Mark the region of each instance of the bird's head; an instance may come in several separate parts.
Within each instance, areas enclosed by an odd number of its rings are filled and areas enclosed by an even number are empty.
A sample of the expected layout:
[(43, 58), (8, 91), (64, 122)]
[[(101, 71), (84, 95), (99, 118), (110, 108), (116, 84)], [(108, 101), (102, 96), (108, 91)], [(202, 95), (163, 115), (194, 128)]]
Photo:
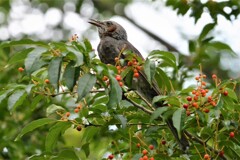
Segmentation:
[(102, 38), (109, 36), (110, 37), (120, 40), (127, 40), (127, 34), (124, 28), (119, 24), (113, 21), (102, 21), (91, 19), (90, 18), (89, 23), (98, 27), (99, 37)]

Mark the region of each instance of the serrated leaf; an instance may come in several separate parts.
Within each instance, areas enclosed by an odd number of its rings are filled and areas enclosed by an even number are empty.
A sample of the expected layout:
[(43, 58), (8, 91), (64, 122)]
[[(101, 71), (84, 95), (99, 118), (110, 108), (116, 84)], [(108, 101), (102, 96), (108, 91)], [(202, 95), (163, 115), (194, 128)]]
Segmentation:
[(79, 78), (77, 91), (78, 95), (78, 101), (79, 101), (88, 94), (91, 89), (92, 89), (96, 82), (96, 76), (90, 73), (88, 73), (84, 74), (80, 79)]
[(150, 84), (153, 84), (151, 83), (153, 78), (155, 74), (155, 70), (156, 68), (154, 62), (153, 62), (149, 59), (147, 59), (144, 64), (143, 69), (144, 67), (144, 72), (146, 75), (147, 79)]
[(62, 58), (63, 57), (56, 57), (52, 59), (48, 67), (48, 75), (50, 82), (57, 91), (59, 90), (59, 82), (61, 70)]
[(17, 108), (15, 107), (17, 107), (22, 104), (26, 97), (27, 97), (27, 92), (26, 94), (25, 90), (19, 90), (15, 91), (10, 97), (9, 95), (8, 102), (8, 110), (11, 112)]
[(34, 48), (30, 48), (23, 50), (14, 54), (10, 59), (8, 62), (8, 64), (11, 64), (9, 65), (14, 64), (15, 64), (24, 60), (31, 51), (33, 51)]
[(162, 114), (168, 110), (168, 108), (166, 107), (159, 107), (161, 108), (157, 108), (152, 114), (150, 118), (150, 122), (151, 122), (159, 117), (162, 117)]
[(186, 116), (186, 110), (184, 108), (180, 108), (178, 109), (177, 109), (174, 113), (172, 117), (174, 127), (176, 128), (178, 133), (179, 137), (181, 137), (181, 132), (184, 125), (185, 120)]
[(164, 90), (171, 91), (171, 85), (170, 80), (164, 71), (162, 71), (158, 66), (157, 71), (155, 75), (156, 80), (159, 87), (160, 88), (162, 88)]
[(214, 23), (210, 23), (206, 25), (205, 25), (200, 34), (199, 39), (200, 41), (205, 38), (208, 33), (214, 28), (216, 24)]
[(47, 107), (46, 114), (47, 117), (52, 114), (58, 112), (56, 111), (62, 112), (66, 110), (62, 107), (54, 104), (51, 104), (51, 105)]
[(15, 141), (19, 140), (22, 136), (29, 132), (33, 131), (35, 129), (47, 124), (52, 123), (57, 121), (58, 120), (47, 118), (41, 118), (43, 119), (39, 119), (31, 122), (24, 127), (15, 139)]
[(108, 107), (113, 107), (118, 104), (119, 104), (122, 98), (122, 90), (117, 80), (111, 75), (109, 76), (110, 82), (110, 89), (109, 98)]
[(52, 152), (52, 151), (56, 144), (59, 137), (64, 134), (64, 133), (67, 129), (71, 127), (72, 124), (69, 122), (58, 122), (53, 126), (51, 127), (45, 141), (45, 146), (46, 152)]
[(4, 93), (0, 95), (0, 105), (2, 101), (15, 89), (9, 89), (9, 90), (2, 92)]
[(37, 103), (38, 105), (40, 101), (46, 97), (42, 95), (36, 95), (38, 96), (34, 97), (33, 101), (31, 102), (31, 106), (30, 107), (32, 111), (35, 110), (35, 109), (37, 105)]
[(115, 118), (119, 120), (121, 124), (123, 129), (127, 128), (126, 127), (127, 121), (126, 117), (125, 117), (122, 115), (115, 115)]
[(36, 48), (30, 52), (28, 54), (26, 59), (25, 57), (25, 63), (24, 61), (25, 67), (25, 69), (28, 74), (33, 73), (31, 72), (36, 71), (33, 69), (38, 68), (34, 66), (37, 64), (39, 64), (39, 61), (42, 54), (48, 50), (46, 48), (42, 48), (38, 47), (39, 48)]

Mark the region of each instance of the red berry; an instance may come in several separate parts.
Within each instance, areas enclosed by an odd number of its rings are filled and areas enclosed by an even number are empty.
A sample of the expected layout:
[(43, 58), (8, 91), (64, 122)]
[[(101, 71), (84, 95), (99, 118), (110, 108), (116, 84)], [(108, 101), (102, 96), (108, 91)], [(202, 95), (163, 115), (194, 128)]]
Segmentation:
[(152, 157), (148, 160), (154, 160), (154, 157)]
[(143, 160), (148, 160), (148, 156), (144, 155), (146, 156), (143, 156)]
[(193, 107), (198, 108), (198, 103), (197, 102), (193, 102), (192, 105)]
[(136, 74), (135, 72), (133, 76), (136, 78), (138, 78), (139, 77), (139, 73), (137, 71)]
[(148, 154), (148, 152), (145, 148), (142, 152), (143, 156), (144, 155)]
[(128, 64), (128, 66), (132, 66), (132, 62), (129, 61)]
[(198, 96), (194, 96), (193, 99), (196, 101), (198, 101)]
[(210, 110), (208, 108), (204, 108), (203, 110), (205, 113), (209, 113)]
[(23, 72), (24, 70), (24, 68), (20, 67), (18, 69), (19, 72)]
[(149, 145), (149, 149), (152, 150), (154, 149), (154, 146), (153, 145)]
[(136, 147), (137, 145), (137, 148), (140, 148), (141, 144), (140, 146), (140, 143), (137, 143)]
[(192, 94), (196, 94), (196, 90), (194, 90), (193, 89)]
[(70, 112), (66, 112), (65, 116), (66, 114), (66, 117), (68, 117), (70, 116)]
[(199, 80), (199, 76), (196, 76), (195, 79), (196, 80), (198, 81)]
[(73, 112), (78, 113), (79, 111), (79, 109), (77, 108), (73, 110), (75, 111)]
[(209, 159), (211, 157), (207, 154), (205, 154), (204, 157), (204, 159)]
[(211, 101), (210, 103), (214, 108), (216, 106), (216, 102), (215, 101)]
[(114, 154), (113, 156), (112, 154), (108, 156), (108, 159), (113, 159), (114, 158)]
[(222, 149), (219, 153), (219, 156), (223, 157), (224, 155), (224, 151)]
[(141, 66), (136, 66), (137, 71), (138, 70), (141, 70)]
[(218, 78), (217, 77), (216, 74), (213, 74), (212, 77), (214, 79)]
[(203, 88), (201, 91), (201, 94), (206, 94), (206, 92)]
[(132, 65), (137, 66), (138, 64), (138, 62), (136, 61), (132, 63), (134, 64)]
[(117, 70), (121, 70), (121, 66), (116, 66)]
[(183, 108), (187, 109), (189, 105), (187, 104), (183, 104)]
[(120, 81), (122, 79), (121, 76), (122, 75), (116, 75), (116, 77), (115, 77), (117, 81)]
[(212, 100), (212, 96), (208, 96), (208, 102), (211, 102)]
[(223, 92), (224, 96), (228, 96), (228, 91), (224, 90), (226, 91)]
[(142, 156), (140, 159), (139, 157), (139, 160), (143, 160)]
[(44, 83), (45, 82), (47, 84), (51, 83), (50, 82), (49, 79), (45, 79)]
[(188, 117), (191, 113), (188, 109), (186, 112), (186, 113)]
[(234, 132), (230, 132), (229, 136), (231, 137), (229, 138), (234, 138), (235, 135)]
[(187, 101), (192, 101), (192, 97), (190, 96), (188, 96), (187, 99)]
[(164, 141), (163, 139), (161, 142), (162, 145), (165, 145), (166, 143), (165, 139)]

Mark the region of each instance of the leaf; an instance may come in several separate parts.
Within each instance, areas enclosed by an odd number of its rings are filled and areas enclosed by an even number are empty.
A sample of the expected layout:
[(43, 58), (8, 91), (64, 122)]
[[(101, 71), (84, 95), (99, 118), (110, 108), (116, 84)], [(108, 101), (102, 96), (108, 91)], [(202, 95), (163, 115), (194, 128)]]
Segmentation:
[(172, 117), (174, 127), (176, 128), (178, 133), (179, 137), (181, 137), (181, 133), (182, 129), (184, 126), (184, 124), (186, 116), (186, 112), (184, 108), (181, 108), (177, 109), (174, 113)]
[(145, 75), (146, 74), (148, 82), (151, 84), (153, 83), (151, 83), (154, 76), (156, 67), (155, 68), (155, 63), (153, 62), (149, 59), (147, 59), (144, 64), (144, 68), (143, 66), (144, 70)]
[(48, 75), (50, 82), (57, 91), (59, 90), (59, 82), (61, 70), (62, 58), (63, 57), (56, 57), (52, 59), (48, 67)]
[(225, 43), (218, 41), (215, 41), (208, 43), (207, 47), (208, 49), (212, 49), (212, 47), (214, 51), (218, 50), (217, 51), (221, 50), (229, 53), (231, 56), (236, 57), (237, 55), (232, 49), (230, 46)]
[(170, 81), (168, 77), (164, 71), (158, 67), (157, 70), (156, 74), (157, 73), (156, 75), (155, 73), (155, 77), (157, 81), (158, 86), (164, 90), (171, 91), (171, 85)]
[(41, 95), (36, 95), (38, 96), (34, 97), (33, 101), (31, 102), (31, 106), (30, 107), (32, 111), (35, 110), (35, 109), (37, 105), (38, 103), (39, 105), (39, 102), (43, 99), (45, 99), (45, 96)]
[(65, 71), (63, 77), (64, 81), (65, 79), (66, 85), (70, 91), (72, 91), (80, 74), (80, 68), (78, 67), (74, 67), (75, 63), (72, 61), (66, 66)]
[(215, 27), (216, 23), (208, 23), (210, 24), (206, 24), (202, 30), (198, 39), (200, 41), (205, 38), (208, 33)]
[(34, 70), (32, 69), (37, 67), (34, 67), (40, 59), (40, 57), (43, 53), (47, 51), (47, 49), (46, 48), (42, 48), (38, 47), (39, 48), (36, 48), (30, 52), (27, 56), (27, 59), (26, 57), (24, 64), (25, 62), (25, 68), (27, 73), (29, 74), (33, 72)]
[(91, 52), (93, 49), (91, 44), (88, 39), (84, 39), (84, 42), (86, 49), (87, 52)]
[(30, 48), (23, 50), (14, 54), (10, 59), (8, 62), (8, 64), (11, 64), (9, 65), (14, 64), (15, 64), (24, 60), (30, 52), (34, 50), (34, 48)]
[(86, 128), (84, 133), (83, 136), (83, 141), (86, 142), (90, 142), (94, 137), (96, 135), (99, 133), (100, 128), (94, 127), (95, 126), (90, 126)]
[(111, 108), (120, 103), (120, 102), (122, 98), (122, 90), (117, 80), (111, 75), (109, 75), (110, 83), (110, 90), (109, 97), (109, 101), (107, 105)]
[(81, 147), (84, 152), (87, 158), (89, 156), (90, 152), (90, 150), (89, 143), (86, 143)]
[(78, 101), (79, 101), (88, 94), (91, 89), (92, 89), (96, 82), (96, 76), (90, 73), (88, 73), (84, 74), (80, 79), (79, 78), (77, 91), (78, 95)]
[(4, 93), (0, 95), (0, 105), (2, 101), (10, 94), (12, 94), (10, 93), (14, 90), (12, 89), (8, 89), (10, 90), (6, 90), (5, 92), (2, 92)]
[(115, 115), (115, 118), (119, 120), (121, 124), (123, 129), (127, 128), (126, 127), (127, 121), (126, 117), (125, 117), (122, 115)]
[(168, 108), (166, 107), (160, 107), (162, 108), (157, 108), (152, 114), (150, 118), (150, 122), (151, 122), (159, 117), (161, 117), (162, 114), (168, 110)]
[(35, 45), (47, 48), (49, 48), (49, 46), (45, 43), (41, 41), (34, 41), (30, 39), (21, 39), (23, 40), (13, 41), (7, 41), (0, 44), (0, 48), (11, 47), (9, 46), (13, 46), (17, 45), (15, 46), (22, 45), (24, 46), (29, 45)]
[(174, 63), (176, 62), (176, 57), (170, 52), (157, 50), (153, 50), (149, 55), (148, 57), (160, 58), (164, 59), (168, 59)]
[(49, 106), (48, 107), (46, 111), (46, 115), (47, 117), (54, 113), (58, 112), (57, 111), (61, 112), (59, 111), (64, 111), (66, 110), (62, 107), (54, 104), (52, 104)]
[(66, 130), (66, 129), (70, 128), (72, 124), (69, 122), (65, 122), (61, 121), (63, 122), (57, 122), (54, 126), (53, 125), (50, 129), (45, 141), (45, 146), (46, 152), (52, 152), (52, 151), (56, 144), (58, 139), (61, 135), (63, 135)]
[(47, 124), (52, 123), (57, 121), (57, 120), (49, 118), (41, 118), (43, 119), (39, 119), (31, 122), (24, 127), (15, 139), (15, 141), (19, 140), (22, 136), (29, 132), (33, 131), (35, 129)]
[(26, 94), (25, 90), (19, 90), (15, 91), (10, 97), (9, 95), (8, 104), (8, 109), (11, 113), (15, 108), (16, 110), (16, 107), (20, 106), (23, 102), (27, 96), (27, 92)]
[(62, 151), (56, 156), (58, 157), (54, 156), (55, 157), (50, 159), (52, 160), (79, 160), (79, 159), (74, 150), (72, 149), (67, 149)]
[(84, 62), (83, 54), (75, 47), (71, 46), (67, 46), (67, 50), (75, 56), (76, 60), (75, 60), (76, 62), (76, 66), (79, 66), (83, 64)]

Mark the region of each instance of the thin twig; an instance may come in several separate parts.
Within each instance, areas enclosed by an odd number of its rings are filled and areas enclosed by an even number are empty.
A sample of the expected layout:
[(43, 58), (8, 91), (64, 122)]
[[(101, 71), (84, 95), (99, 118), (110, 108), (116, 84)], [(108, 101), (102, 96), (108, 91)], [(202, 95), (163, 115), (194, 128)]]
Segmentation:
[(149, 110), (142, 106), (138, 104), (132, 100), (128, 98), (127, 98), (133, 105), (140, 109), (149, 114), (152, 114), (154, 112), (150, 110)]
[(149, 106), (154, 112), (155, 108), (151, 105), (152, 104), (148, 102), (140, 93), (136, 91), (136, 94)]

